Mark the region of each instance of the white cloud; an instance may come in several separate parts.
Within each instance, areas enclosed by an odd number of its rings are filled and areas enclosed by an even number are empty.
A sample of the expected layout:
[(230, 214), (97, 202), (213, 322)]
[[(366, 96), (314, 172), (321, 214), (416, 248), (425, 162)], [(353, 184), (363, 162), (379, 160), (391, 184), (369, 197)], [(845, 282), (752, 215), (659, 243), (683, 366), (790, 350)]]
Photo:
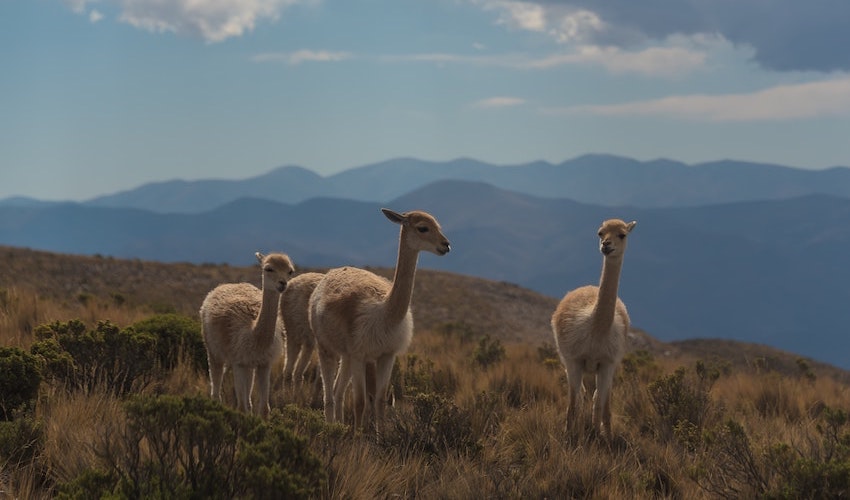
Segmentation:
[(284, 52), (259, 54), (252, 57), (253, 62), (281, 62), (292, 65), (298, 65), (305, 62), (337, 62), (353, 58), (352, 53), (344, 52), (337, 52), (318, 50), (300, 50), (293, 52)]
[(538, 32), (544, 32), (546, 27), (545, 10), (541, 5), (522, 1), (498, 0), (471, 0), (476, 4), (489, 11), (496, 11), (498, 14), (498, 23), (514, 28)]
[(611, 105), (589, 105), (547, 110), (548, 113), (586, 114), (602, 116), (651, 116), (711, 122), (730, 122), (775, 121), (812, 118), (824, 116), (850, 116), (850, 76), (845, 78), (778, 86), (747, 94), (673, 96), (659, 99)]
[(74, 12), (78, 14), (82, 14), (85, 13), (87, 4), (92, 2), (92, 0), (61, 0), (65, 5)]
[(487, 109), (494, 108), (502, 108), (516, 106), (526, 103), (525, 99), (513, 97), (500, 96), (480, 100), (473, 103), (472, 106), (478, 108), (483, 108)]
[(91, 23), (96, 23), (103, 19), (104, 15), (97, 10), (96, 9), (92, 9), (89, 14), (89, 19)]
[[(780, 71), (814, 70), (826, 73), (833, 71), (850, 69), (850, 57), (846, 48), (850, 42), (850, 33), (846, 22), (850, 13), (850, 2), (839, 0), (812, 0), (805, 2), (796, 0), (746, 1), (724, 0), (650, 0), (646, 1), (624, 0), (523, 0), (521, 8), (515, 7), (516, 1), (496, 0), (466, 0), (485, 11), (497, 13), (497, 23), (540, 33), (542, 24), (546, 32), (562, 43), (578, 43), (631, 48), (650, 43), (662, 43), (673, 35), (695, 36), (702, 35), (719, 36), (732, 42), (734, 46), (752, 48), (753, 60), (765, 68)], [(522, 22), (522, 12), (535, 12), (534, 23)]]
[(586, 10), (579, 10), (564, 15), (556, 20), (555, 25), (549, 32), (559, 43), (566, 43), (581, 42), (586, 40), (595, 33), (600, 31), (604, 28), (604, 24), (600, 18), (593, 12)]
[(643, 50), (630, 52), (613, 47), (581, 46), (575, 52), (555, 55), (537, 59), (528, 60), (525, 64), (528, 68), (545, 69), (570, 64), (577, 64), (599, 66), (614, 74), (630, 73), (651, 76), (672, 77), (690, 73), (704, 66), (707, 57), (704, 52), (678, 47), (651, 47)]
[(516, 29), (548, 34), (561, 43), (584, 42), (606, 26), (598, 15), (587, 9), (557, 4), (529, 1), (493, 0), (469, 0), (474, 4), (486, 11), (495, 12), (497, 16), (497, 24), (503, 25)]
[(446, 53), (430, 53), (383, 56), (377, 57), (379, 61), (392, 63), (407, 62), (415, 62), (441, 64), (462, 64), (524, 70), (546, 70), (569, 65), (599, 66), (613, 74), (638, 74), (649, 77), (662, 77), (667, 78), (681, 76), (696, 71), (704, 66), (707, 58), (706, 52), (682, 47), (651, 47), (643, 50), (631, 52), (612, 47), (581, 46), (574, 51), (554, 54), (541, 57), (534, 57), (523, 54), (466, 55)]
[[(297, 4), (315, 3), (321, 0), (112, 0), (122, 10), (118, 19), (135, 27), (153, 32), (168, 32), (180, 35), (198, 37), (209, 43), (220, 42), (231, 37), (237, 37), (253, 30), (258, 22), (262, 20), (276, 21), (285, 9)], [(97, 2), (97, 0), (62, 0), (73, 11), (81, 14), (85, 12), (88, 4)], [(102, 19), (103, 15), (98, 11), (92, 10), (89, 16), (92, 23)]]

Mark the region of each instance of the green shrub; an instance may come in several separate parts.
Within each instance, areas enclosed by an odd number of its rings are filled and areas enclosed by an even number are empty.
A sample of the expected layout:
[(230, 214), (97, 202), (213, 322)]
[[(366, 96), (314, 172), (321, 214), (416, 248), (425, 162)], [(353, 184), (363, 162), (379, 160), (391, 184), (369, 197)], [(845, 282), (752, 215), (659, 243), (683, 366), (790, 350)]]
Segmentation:
[(753, 450), (749, 439), (743, 427), (738, 423), (730, 419), (705, 432), (702, 438), (702, 447), (691, 475), (700, 487), (714, 496), (724, 498), (744, 498), (762, 496), (767, 487), (768, 477), (759, 456)]
[(161, 368), (168, 370), (174, 369), (181, 357), (185, 357), (196, 371), (204, 373), (207, 369), (207, 355), (199, 321), (193, 318), (175, 314), (159, 314), (132, 324), (132, 328), (139, 334), (149, 334), (155, 339), (157, 360)]
[(701, 447), (690, 475), (699, 486), (713, 496), (724, 498), (767, 498), (786, 499), (809, 498), (842, 498), (850, 491), (850, 419), (847, 412), (826, 407), (818, 417), (815, 427), (816, 435), (810, 435), (792, 443), (773, 443), (760, 452), (753, 448), (743, 426), (736, 422), (729, 420), (703, 434)]
[(38, 359), (27, 352), (16, 347), (0, 347), (0, 411), (2, 420), (9, 420), (13, 418), (14, 412), (31, 403), (37, 396), (42, 377), (41, 370), (39, 366)]
[[(457, 390), (459, 383), (457, 376), (451, 369), (435, 369), (435, 364), (432, 360), (413, 353), (409, 353), (398, 359), (393, 371), (392, 385), (400, 389), (395, 391), (393, 395), (397, 400), (423, 393), (436, 393), (448, 397), (453, 396)], [(402, 361), (405, 365), (403, 371), (399, 366)]]
[(435, 328), (436, 332), (448, 338), (457, 338), (461, 343), (465, 343), (471, 340), (474, 335), (474, 327), (464, 321), (457, 321), (455, 322), (450, 322), (444, 323)]
[(10, 421), (0, 421), (0, 464), (7, 464), (11, 466), (16, 466), (31, 463), (40, 455), (44, 443), (43, 428), (39, 422), (28, 416), (26, 416)]
[(386, 447), (408, 454), (424, 453), (429, 455), (444, 454), (450, 450), (458, 451), (468, 455), (477, 455), (482, 449), (473, 431), (472, 417), (470, 412), (460, 408), (451, 400), (439, 395), (420, 393), (412, 398), (410, 413), (394, 414), (390, 432), (384, 438), (382, 444)]
[(101, 385), (108, 391), (117, 395), (126, 394), (134, 388), (144, 387), (155, 378), (156, 359), (150, 354), (155, 351), (156, 341), (152, 334), (135, 332), (132, 328), (122, 330), (108, 321), (101, 321), (94, 330), (87, 330), (86, 325), (77, 319), (66, 322), (56, 322), (36, 328), (36, 336), (39, 340), (31, 348), (31, 352), (45, 360), (46, 374), (69, 387), (89, 391)]
[(498, 339), (492, 339), (489, 334), (481, 337), (472, 355), (473, 362), (482, 368), (486, 368), (503, 360), (506, 354), (505, 349)]
[(685, 368), (681, 367), (672, 374), (652, 382), (648, 388), (650, 397), (658, 419), (656, 430), (658, 437), (665, 439), (676, 437), (687, 447), (692, 448), (696, 443), (685, 438), (699, 435), (718, 413), (711, 400), (709, 393), (714, 383), (719, 376), (719, 372), (709, 369), (701, 362), (697, 362), (693, 375), (689, 374)]
[(819, 417), (819, 421), (815, 427), (818, 436), (806, 440), (807, 448), (795, 447), (783, 443), (772, 447), (768, 453), (768, 461), (774, 480), (774, 486), (766, 493), (769, 498), (837, 498), (846, 497), (850, 491), (850, 420), (847, 411), (826, 407)]
[(97, 453), (108, 463), (105, 470), (89, 470), (70, 482), (59, 486), (59, 492), (67, 498), (100, 497), (184, 499), (188, 498), (312, 498), (319, 494), (326, 480), (324, 467), (307, 445), (306, 440), (294, 434), (289, 424), (277, 413), (268, 421), (226, 407), (206, 397), (180, 397), (167, 395), (156, 397), (136, 397), (125, 404), (127, 424), (118, 434), (103, 440)]

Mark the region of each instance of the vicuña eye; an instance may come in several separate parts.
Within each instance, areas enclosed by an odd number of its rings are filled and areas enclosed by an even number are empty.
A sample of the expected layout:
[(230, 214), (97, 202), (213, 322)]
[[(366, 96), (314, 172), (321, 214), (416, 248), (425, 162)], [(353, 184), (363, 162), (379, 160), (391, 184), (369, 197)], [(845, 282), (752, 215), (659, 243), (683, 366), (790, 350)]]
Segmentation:
[(626, 235), (627, 234), (620, 234), (617, 236), (621, 239), (625, 239)]
[(427, 233), (429, 230), (430, 229), (426, 226), (420, 226), (416, 229), (421, 233)]

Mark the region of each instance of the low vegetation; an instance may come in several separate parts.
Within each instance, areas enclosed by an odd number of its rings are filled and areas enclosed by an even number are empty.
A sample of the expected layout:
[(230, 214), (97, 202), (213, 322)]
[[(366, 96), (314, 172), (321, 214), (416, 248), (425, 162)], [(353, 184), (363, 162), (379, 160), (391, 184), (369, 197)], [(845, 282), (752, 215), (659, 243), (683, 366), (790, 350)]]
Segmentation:
[[(210, 399), (196, 310), (203, 293), (136, 294), (115, 286), (88, 286), (85, 296), (55, 294), (30, 284), (4, 281), (0, 280), (0, 492), (14, 498), (372, 498), (376, 497), (443, 498), (836, 498), (850, 495), (850, 387), (840, 372), (800, 358), (787, 362), (775, 353), (748, 351), (745, 363), (700, 343), (700, 350), (684, 352), (677, 346), (633, 345), (614, 382), (613, 437), (607, 441), (586, 426), (569, 432), (565, 429), (566, 379), (551, 342), (529, 331), (505, 334), (474, 317), (453, 314), (449, 304), (439, 320), (420, 321), (410, 351), (397, 360), (388, 397), (392, 403), (383, 435), (353, 433), (348, 426), (324, 423), (314, 361), (305, 385), (295, 390), (283, 383), (282, 365), (273, 372), (272, 413), (266, 420), (234, 411), (231, 383), (227, 406)], [(215, 278), (254, 270), (177, 264)], [(78, 278), (91, 284), (106, 278), (88, 272)], [(464, 290), (446, 285), (445, 294), (460, 295)], [(148, 289), (156, 289), (157, 271)]]

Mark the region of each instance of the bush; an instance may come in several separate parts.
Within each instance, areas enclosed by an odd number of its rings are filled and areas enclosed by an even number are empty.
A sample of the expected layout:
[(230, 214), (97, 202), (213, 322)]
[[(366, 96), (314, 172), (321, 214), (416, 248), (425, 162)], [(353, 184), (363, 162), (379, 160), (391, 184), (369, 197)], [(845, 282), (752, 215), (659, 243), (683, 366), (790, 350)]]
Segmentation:
[(450, 450), (458, 451), (468, 455), (477, 455), (481, 450), (481, 446), (474, 435), (471, 414), (455, 405), (451, 400), (439, 395), (420, 393), (412, 398), (412, 415), (394, 415), (392, 429), (384, 438), (382, 444), (386, 447), (401, 451), (408, 454), (425, 453), (430, 455), (443, 454)]
[(768, 453), (768, 462), (774, 477), (778, 480), (767, 496), (774, 498), (838, 498), (846, 496), (850, 490), (850, 420), (846, 411), (826, 407), (820, 416), (820, 420), (816, 426), (818, 437), (808, 440), (808, 449), (795, 449), (786, 444), (775, 445)]
[(487, 335), (482, 336), (472, 355), (473, 362), (482, 368), (486, 368), (503, 360), (506, 354), (505, 349), (498, 339), (492, 339), (488, 333)]
[[(423, 393), (436, 393), (448, 397), (453, 396), (457, 390), (459, 383), (457, 376), (451, 369), (436, 369), (435, 364), (432, 360), (413, 353), (408, 353), (402, 358), (397, 359), (393, 372), (392, 383), (394, 387), (394, 396), (397, 400)], [(403, 359), (406, 367), (401, 371), (399, 362)]]
[(323, 466), (301, 437), (295, 435), (286, 421), (278, 414), (268, 421), (230, 409), (206, 397), (159, 396), (134, 398), (125, 404), (127, 424), (116, 436), (105, 436), (98, 452), (106, 460), (107, 468), (89, 470), (70, 482), (59, 487), (60, 497), (71, 498), (112, 496), (138, 498), (311, 498), (319, 494), (326, 480)]
[(456, 338), (462, 343), (466, 343), (472, 339), (474, 335), (474, 329), (472, 325), (463, 321), (459, 321), (455, 322), (450, 322), (444, 323), (436, 327), (436, 332), (448, 338)]
[(45, 374), (70, 387), (90, 391), (101, 384), (108, 392), (118, 395), (126, 394), (136, 387), (144, 387), (155, 378), (155, 358), (149, 354), (156, 349), (156, 340), (151, 334), (137, 333), (131, 328), (122, 330), (108, 321), (101, 321), (94, 330), (88, 331), (84, 323), (77, 319), (66, 322), (56, 322), (36, 328), (37, 341), (31, 348), (32, 354), (43, 358), (46, 368)]
[(14, 412), (29, 404), (37, 397), (42, 377), (38, 359), (30, 354), (16, 347), (0, 347), (0, 409), (2, 420), (12, 420)]
[(32, 463), (40, 454), (44, 443), (43, 426), (31, 417), (23, 417), (12, 421), (0, 421), (0, 463), (15, 466)]
[(810, 435), (793, 444), (783, 443), (774, 443), (761, 453), (755, 451), (742, 425), (730, 420), (704, 433), (700, 453), (691, 474), (700, 487), (714, 496), (725, 498), (758, 497), (784, 499), (809, 498), (839, 498), (845, 496), (850, 489), (850, 419), (847, 412), (826, 407), (819, 417), (815, 426), (816, 436)]
[(719, 376), (719, 372), (709, 369), (701, 362), (696, 362), (695, 374), (688, 374), (685, 368), (679, 368), (672, 374), (657, 380), (649, 385), (649, 395), (658, 418), (657, 435), (665, 440), (676, 436), (687, 448), (692, 448), (696, 444), (691, 438), (698, 437), (714, 417), (718, 416), (709, 395), (712, 386)]
[(147, 334), (152, 336), (156, 342), (157, 361), (160, 367), (166, 370), (173, 370), (182, 356), (189, 361), (194, 370), (204, 373), (207, 369), (207, 355), (199, 321), (195, 319), (175, 314), (159, 314), (135, 323), (131, 327), (139, 334)]

